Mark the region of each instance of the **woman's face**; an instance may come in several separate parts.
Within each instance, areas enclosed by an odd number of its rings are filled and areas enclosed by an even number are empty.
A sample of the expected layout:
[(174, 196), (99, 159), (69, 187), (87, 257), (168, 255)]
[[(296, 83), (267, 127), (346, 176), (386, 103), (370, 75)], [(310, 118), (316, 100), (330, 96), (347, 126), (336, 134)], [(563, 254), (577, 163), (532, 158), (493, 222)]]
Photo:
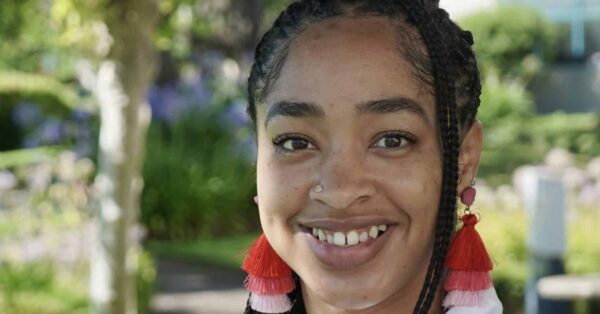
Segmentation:
[[(442, 165), (437, 129), (434, 97), (415, 77), (399, 49), (394, 27), (382, 18), (366, 17), (362, 18), (332, 18), (311, 26), (294, 41), (278, 77), (265, 101), (257, 107), (258, 152), (257, 177), (260, 218), (264, 232), (275, 250), (300, 277), (307, 303), (342, 309), (371, 309), (375, 312), (399, 302), (414, 305), (422, 286), (430, 258), (441, 187)], [(323, 190), (314, 189), (320, 184)]]

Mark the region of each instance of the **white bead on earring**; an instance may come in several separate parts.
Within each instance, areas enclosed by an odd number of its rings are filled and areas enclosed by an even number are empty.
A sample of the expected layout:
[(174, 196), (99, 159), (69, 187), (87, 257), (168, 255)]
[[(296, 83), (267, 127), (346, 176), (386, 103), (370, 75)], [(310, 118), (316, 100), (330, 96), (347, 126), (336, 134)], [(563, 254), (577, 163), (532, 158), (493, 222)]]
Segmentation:
[(321, 193), (323, 190), (323, 186), (320, 184), (318, 184), (314, 189), (315, 192), (317, 193)]

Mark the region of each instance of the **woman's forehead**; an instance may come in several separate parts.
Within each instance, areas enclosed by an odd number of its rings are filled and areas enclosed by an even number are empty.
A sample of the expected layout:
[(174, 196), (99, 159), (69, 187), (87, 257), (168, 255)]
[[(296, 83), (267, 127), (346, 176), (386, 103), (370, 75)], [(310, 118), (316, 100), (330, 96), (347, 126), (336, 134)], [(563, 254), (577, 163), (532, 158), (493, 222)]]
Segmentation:
[[(362, 17), (358, 18), (342, 17), (334, 17), (309, 26), (291, 45), (286, 59), (278, 76), (265, 102), (267, 107), (279, 101), (300, 101), (324, 106), (335, 104), (352, 104), (363, 103), (379, 99), (399, 97), (409, 98), (423, 105), (425, 110), (433, 120), (434, 108), (434, 99), (414, 75), (411, 66), (404, 58), (398, 46), (399, 42), (395, 33), (397, 29), (384, 17)], [(258, 108), (260, 112), (267, 109), (268, 108)]]
[[(372, 45), (381, 45), (383, 44), (392, 48), (395, 43), (391, 40), (394, 36), (394, 28), (389, 19), (384, 17), (368, 16), (355, 17), (347, 16), (338, 16), (328, 18), (310, 25), (297, 37), (291, 45), (292, 49), (296, 46), (304, 47), (308, 49), (318, 47), (326, 43), (330, 46), (340, 45), (351, 45), (356, 44), (365, 46)], [(326, 38), (326, 42), (321, 41)]]

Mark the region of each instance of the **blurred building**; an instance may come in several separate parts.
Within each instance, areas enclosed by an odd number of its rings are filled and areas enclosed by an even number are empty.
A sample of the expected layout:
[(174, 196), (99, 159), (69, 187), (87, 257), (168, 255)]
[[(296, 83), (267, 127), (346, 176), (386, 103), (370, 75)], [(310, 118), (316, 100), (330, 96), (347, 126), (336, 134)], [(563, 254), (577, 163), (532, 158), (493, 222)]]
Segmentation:
[(600, 112), (600, 0), (483, 0), (475, 2), (468, 0), (441, 0), (439, 5), (448, 10), (453, 18), (458, 19), (463, 16), (483, 10), (490, 10), (501, 5), (520, 5), (529, 7), (538, 11), (559, 27), (561, 38), (559, 45), (558, 58), (556, 64), (546, 69), (544, 74), (532, 82), (531, 89), (534, 94), (539, 112), (550, 112), (558, 110), (568, 112)]

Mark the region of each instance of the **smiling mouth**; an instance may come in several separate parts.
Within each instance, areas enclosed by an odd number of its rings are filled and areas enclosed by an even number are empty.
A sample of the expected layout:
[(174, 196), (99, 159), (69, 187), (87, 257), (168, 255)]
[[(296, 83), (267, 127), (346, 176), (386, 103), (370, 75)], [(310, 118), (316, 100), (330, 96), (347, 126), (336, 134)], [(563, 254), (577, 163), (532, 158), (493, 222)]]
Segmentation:
[(381, 222), (363, 227), (355, 226), (351, 229), (344, 228), (340, 225), (336, 227), (324, 228), (325, 226), (316, 226), (310, 227), (302, 224), (298, 225), (301, 230), (305, 240), (315, 257), (328, 267), (335, 269), (352, 269), (366, 264), (376, 258), (391, 236), (390, 235), (396, 228), (398, 224), (380, 224)]
[(354, 246), (362, 243), (369, 242), (376, 239), (385, 233), (388, 229), (388, 224), (381, 224), (379, 225), (374, 225), (363, 228), (355, 229), (347, 231), (335, 231), (322, 228), (311, 227), (300, 225), (302, 231), (311, 235), (320, 242), (330, 244), (339, 247), (345, 247)]

